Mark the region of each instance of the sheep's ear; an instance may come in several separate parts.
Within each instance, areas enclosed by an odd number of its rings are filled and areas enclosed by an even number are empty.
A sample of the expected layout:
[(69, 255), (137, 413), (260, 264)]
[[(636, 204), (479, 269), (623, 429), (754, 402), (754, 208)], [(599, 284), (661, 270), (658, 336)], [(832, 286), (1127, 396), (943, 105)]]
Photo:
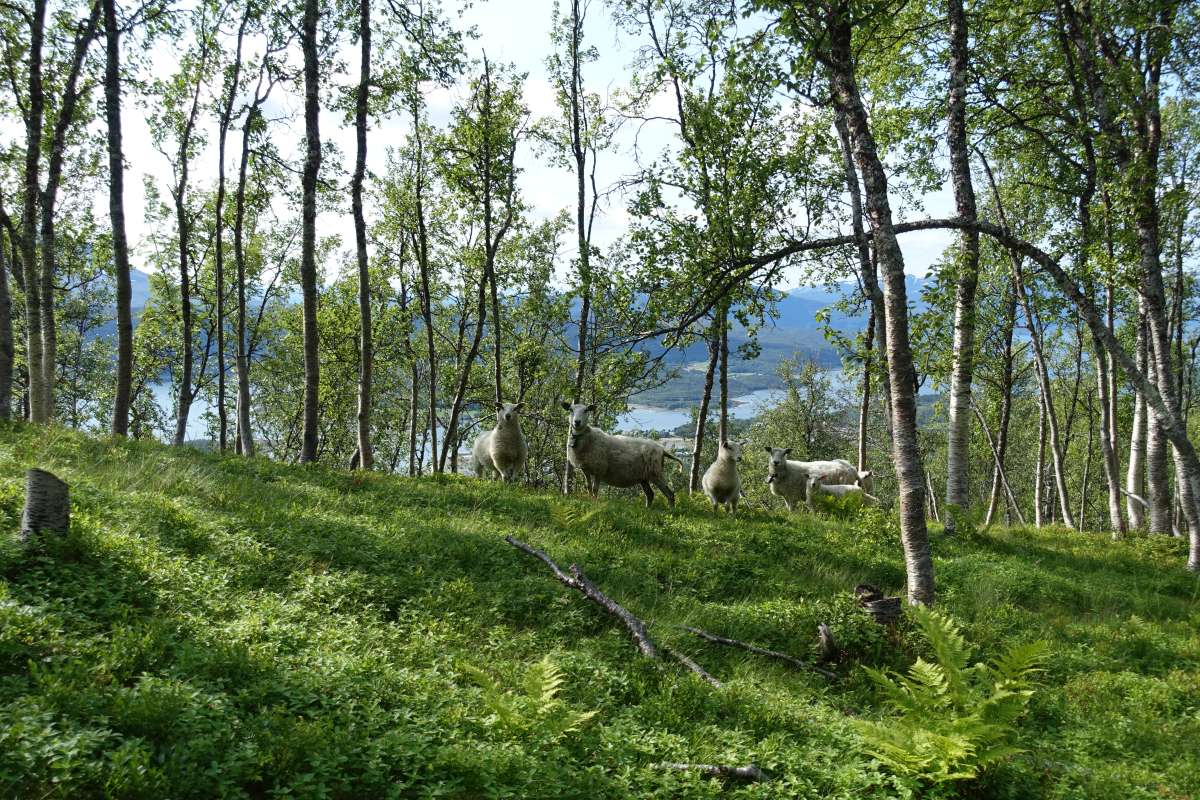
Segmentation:
[(571, 404), (565, 400), (560, 402), (560, 405), (563, 410), (570, 411), (571, 409)]
[(773, 448), (769, 447), (770, 446), (765, 446), (764, 448), (765, 452), (771, 455), (773, 455)]
[(525, 402), (519, 402), (514, 406), (515, 410), (519, 412), (523, 410), (525, 406)]
[(792, 448), (788, 448), (784, 449), (783, 453), (785, 456), (790, 455), (791, 451), (792, 453)]
[(495, 408), (497, 412), (502, 412), (504, 407), (503, 403), (501, 403), (497, 402), (496, 404), (495, 402)]
[(593, 404), (589, 404), (586, 408), (586, 409), (589, 413), (591, 412), (595, 412), (596, 408), (596, 406), (593, 402)]

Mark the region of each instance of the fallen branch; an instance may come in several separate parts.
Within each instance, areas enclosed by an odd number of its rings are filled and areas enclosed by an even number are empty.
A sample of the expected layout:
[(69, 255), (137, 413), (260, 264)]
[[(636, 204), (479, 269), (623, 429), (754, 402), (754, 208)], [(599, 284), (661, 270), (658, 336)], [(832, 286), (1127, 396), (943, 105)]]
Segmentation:
[[(543, 561), (561, 583), (579, 592), (608, 613), (620, 619), (644, 655), (656, 659), (660, 658), (660, 649), (649, 636), (645, 623), (606, 595), (588, 578), (577, 564), (572, 564), (569, 568), (570, 575), (563, 571), (546, 553), (520, 541), (509, 535), (504, 538), (507, 543)], [(686, 655), (668, 647), (662, 647), (665, 652), (714, 687), (722, 688), (723, 684)]]
[(669, 655), (694, 672), (707, 682), (716, 688), (723, 688), (723, 683), (714, 677), (693, 660), (685, 654), (674, 649), (666, 645), (661, 646)]
[(707, 777), (729, 778), (754, 782), (768, 780), (769, 776), (755, 764), (744, 766), (676, 763), (664, 763), (656, 765), (660, 769), (683, 771), (695, 771)]
[(753, 653), (783, 660), (801, 669), (806, 669), (814, 671), (832, 680), (838, 679), (836, 674), (816, 665), (806, 662), (784, 653), (767, 649), (741, 641), (716, 635), (695, 627), (683, 626), (684, 630), (712, 643), (743, 649)]
[(622, 621), (642, 653), (651, 658), (659, 658), (658, 648), (649, 636), (644, 623), (602, 592), (586, 576), (577, 564), (573, 564), (569, 567), (571, 575), (564, 572), (547, 554), (520, 541), (509, 535), (504, 538), (507, 543), (543, 561), (561, 583), (581, 593), (591, 601)]

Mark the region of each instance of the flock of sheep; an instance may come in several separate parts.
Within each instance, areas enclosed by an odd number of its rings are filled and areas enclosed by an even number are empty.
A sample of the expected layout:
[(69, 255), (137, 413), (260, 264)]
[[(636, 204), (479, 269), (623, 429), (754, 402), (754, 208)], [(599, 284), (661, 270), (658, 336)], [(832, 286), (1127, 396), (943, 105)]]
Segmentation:
[[(589, 425), (589, 415), (595, 411), (595, 405), (560, 403), (569, 416), (568, 461), (583, 474), (590, 495), (597, 496), (601, 482), (619, 488), (642, 487), (648, 508), (654, 499), (653, 487), (659, 488), (673, 509), (676, 497), (665, 475), (666, 458), (685, 464), (655, 440), (608, 433)], [(770, 456), (767, 481), (772, 494), (781, 497), (790, 512), (802, 500), (811, 507), (814, 496), (823, 493), (841, 497), (856, 495), (865, 503), (877, 505), (879, 500), (870, 494), (872, 471), (860, 470), (844, 459), (806, 462), (788, 459), (790, 448), (765, 448)], [(528, 449), (519, 423), (523, 403), (505, 403), (496, 405), (496, 425), (476, 438), (472, 450), (475, 475), (485, 478), (499, 478), (509, 483), (524, 469)], [(744, 448), (741, 443), (721, 441), (715, 462), (704, 473), (702, 487), (715, 512), (720, 505), (735, 514), (742, 491), (738, 468)]]

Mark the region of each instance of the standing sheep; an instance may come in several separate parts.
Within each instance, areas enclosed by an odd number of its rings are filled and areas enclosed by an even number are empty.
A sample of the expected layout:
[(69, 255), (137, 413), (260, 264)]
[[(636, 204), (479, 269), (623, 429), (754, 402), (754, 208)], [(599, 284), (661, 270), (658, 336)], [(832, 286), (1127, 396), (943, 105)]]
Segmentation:
[(600, 482), (623, 489), (639, 485), (645, 494), (647, 508), (652, 504), (654, 494), (652, 486), (657, 487), (666, 497), (670, 508), (674, 508), (675, 500), (674, 492), (665, 478), (665, 459), (670, 458), (683, 466), (683, 462), (655, 441), (641, 438), (608, 434), (589, 425), (587, 416), (595, 410), (595, 405), (573, 404), (564, 401), (560, 404), (570, 415), (569, 423), (570, 431), (568, 458), (571, 464), (583, 474), (590, 494), (597, 497)]
[(724, 505), (731, 514), (735, 514), (741, 491), (741, 484), (737, 464), (741, 461), (743, 444), (723, 441), (719, 445), (717, 457), (704, 474), (702, 481), (703, 491), (712, 503), (714, 514), (720, 505)]
[(771, 493), (782, 498), (788, 510), (793, 511), (797, 501), (805, 501), (807, 497), (808, 484), (810, 476), (804, 462), (790, 460), (786, 457), (791, 453), (791, 448), (776, 448), (766, 447), (765, 449), (769, 456), (767, 484), (769, 484)]
[(524, 406), (523, 401), (515, 404), (496, 404), (497, 418), (495, 427), (477, 437), (472, 448), (475, 474), (480, 477), (489, 478), (497, 476), (510, 483), (524, 469), (528, 450), (520, 425), (519, 415)]

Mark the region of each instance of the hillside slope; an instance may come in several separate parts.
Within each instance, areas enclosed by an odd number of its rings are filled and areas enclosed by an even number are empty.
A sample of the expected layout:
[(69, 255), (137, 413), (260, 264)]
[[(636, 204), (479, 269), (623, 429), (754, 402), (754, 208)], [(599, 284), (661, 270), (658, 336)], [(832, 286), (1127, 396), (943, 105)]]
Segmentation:
[[(0, 549), (0, 796), (33, 797), (822, 797), (903, 797), (903, 788), (863, 754), (849, 720), (883, 713), (858, 664), (906, 666), (924, 646), (909, 624), (890, 634), (863, 618), (849, 590), (864, 580), (897, 592), (904, 582), (898, 544), (881, 515), (835, 522), (754, 509), (733, 522), (686, 501), (676, 514), (619, 499), (594, 503), (456, 477), (406, 479), (213, 456), (146, 443), (111, 443), (67, 432), (0, 428), (0, 510), (6, 530)], [(1186, 798), (1200, 795), (1200, 603), (1197, 579), (1182, 572), (1182, 543), (1162, 538), (1111, 543), (1098, 535), (996, 529), (967, 538), (934, 542), (940, 607), (960, 620), (980, 659), (1012, 643), (1046, 638), (1052, 650), (1047, 672), (1022, 727), (1025, 752), (962, 791), (972, 797)], [(577, 561), (597, 584), (652, 624), (652, 635), (693, 656), (727, 685), (718, 691), (673, 664), (646, 661), (612, 620), (553, 580), (543, 565), (503, 543), (508, 533), (544, 549), (564, 566)], [(74, 530), (68, 538), (27, 553), (15, 543), (26, 466), (50, 468), (72, 484)], [(845, 652), (838, 682), (691, 638), (674, 626), (687, 623), (812, 659), (819, 622), (829, 623)], [(772, 775), (770, 783), (740, 785), (657, 768), (659, 762), (757, 763)], [(529, 700), (521, 688), (546, 689), (544, 657), (563, 673), (556, 698)], [(479, 670), (505, 689), (485, 692)]]

